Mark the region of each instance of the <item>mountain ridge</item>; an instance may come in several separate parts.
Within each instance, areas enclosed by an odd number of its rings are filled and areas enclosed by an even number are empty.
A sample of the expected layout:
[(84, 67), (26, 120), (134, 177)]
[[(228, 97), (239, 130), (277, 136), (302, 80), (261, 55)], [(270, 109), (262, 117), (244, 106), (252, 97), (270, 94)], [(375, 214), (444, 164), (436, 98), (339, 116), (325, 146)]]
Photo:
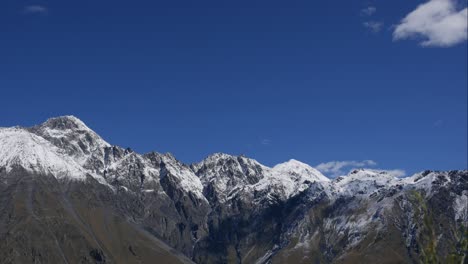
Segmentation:
[[(468, 210), (468, 170), (440, 171), (424, 171), (405, 178), (398, 178), (389, 172), (369, 169), (352, 170), (347, 176), (330, 179), (311, 166), (293, 159), (271, 167), (266, 166), (251, 158), (220, 153), (215, 153), (196, 163), (184, 164), (171, 155), (154, 152), (139, 154), (130, 149), (109, 144), (74, 115), (48, 119), (42, 124), (28, 128), (0, 128), (0, 187), (5, 193), (0, 203), (6, 210), (0, 217), (0, 237), (2, 233), (2, 220), (7, 227), (16, 225), (8, 219), (13, 215), (23, 215), (35, 223), (42, 225), (51, 217), (42, 207), (64, 212), (69, 218), (58, 217), (70, 225), (83, 242), (81, 258), (87, 263), (99, 263), (99, 259), (119, 263), (137, 260), (135, 250), (143, 250), (142, 244), (128, 246), (123, 262), (115, 245), (110, 243), (101, 226), (95, 226), (96, 238), (90, 239), (90, 231), (82, 228), (93, 222), (109, 221), (105, 215), (113, 215), (116, 222), (111, 225), (114, 232), (130, 232), (146, 242), (149, 234), (197, 263), (306, 263), (311, 261), (327, 263), (352, 263), (356, 255), (375, 261), (380, 256), (364, 251), (365, 246), (387, 254), (394, 254), (381, 248), (384, 244), (372, 236), (379, 234), (393, 250), (403, 256), (400, 262), (417, 263), (417, 258), (425, 258), (429, 260), (466, 259)], [(27, 189), (25, 200), (15, 200), (15, 185)], [(77, 243), (60, 234), (57, 239), (65, 243)], [(99, 212), (96, 217), (91, 217), (88, 209)], [(434, 240), (436, 234), (441, 237), (443, 245)], [(44, 201), (43, 193), (53, 198)], [(23, 205), (17, 208), (12, 201)], [(438, 225), (449, 225), (445, 230)], [(32, 236), (29, 232), (20, 236)], [(31, 251), (29, 247), (21, 250)]]
[[(93, 151), (90, 147), (83, 144), (83, 138), (76, 138), (77, 135), (69, 135), (79, 130), (83, 133), (83, 137), (90, 142), (94, 141), (95, 145), (101, 148), (112, 147), (117, 147), (119, 146), (109, 144), (83, 122), (78, 118), (72, 115), (67, 115), (47, 119), (44, 123), (30, 127), (15, 127), (16, 129), (28, 131), (49, 141), (56, 145), (59, 145), (61, 140), (67, 139), (67, 136), (74, 137), (74, 140), (79, 141), (73, 146), (73, 150), (81, 150), (81, 154), (85, 153), (88, 154)], [(294, 163), (294, 166), (298, 166), (297, 164), (301, 164), (300, 166), (307, 167), (314, 171), (323, 180), (333, 180), (333, 178), (329, 178), (320, 173), (319, 171), (307, 164), (294, 159), (291, 159), (282, 163), (277, 164), (272, 167), (267, 166), (259, 163), (255, 160), (241, 155), (237, 156), (220, 152), (218, 153), (214, 153), (209, 155), (202, 160), (191, 164), (182, 163), (186, 166), (192, 166), (206, 162), (211, 159), (216, 158), (225, 158), (229, 157), (234, 159), (241, 158), (247, 159), (258, 163), (260, 165), (272, 169)], [(138, 154), (141, 155), (141, 157), (151, 153)], [(168, 153), (164, 155), (168, 155), (174, 157), (172, 154)]]

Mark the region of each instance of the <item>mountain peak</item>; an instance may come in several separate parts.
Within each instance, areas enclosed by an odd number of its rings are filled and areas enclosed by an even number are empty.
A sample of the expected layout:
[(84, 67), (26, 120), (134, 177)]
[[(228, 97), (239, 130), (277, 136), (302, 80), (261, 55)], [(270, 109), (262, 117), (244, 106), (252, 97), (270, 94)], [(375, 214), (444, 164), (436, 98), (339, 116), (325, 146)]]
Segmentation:
[(87, 141), (95, 141), (96, 144), (102, 146), (111, 146), (106, 142), (95, 132), (86, 125), (83, 121), (76, 117), (72, 115), (66, 115), (62, 116), (50, 118), (40, 125), (33, 127), (31, 130), (35, 133), (47, 139), (54, 138), (69, 137), (75, 135), (74, 137), (79, 134), (84, 135)]
[(275, 165), (275, 167), (280, 166), (288, 166), (305, 167), (312, 168), (311, 166), (307, 164), (302, 162), (295, 159), (291, 159), (287, 161), (279, 164)]
[(214, 153), (206, 157), (203, 161), (203, 162), (208, 161), (216, 161), (222, 159), (237, 159), (237, 157), (233, 155), (219, 152), (215, 153)]
[(63, 116), (51, 118), (41, 124), (27, 129), (31, 132), (45, 139), (63, 151), (69, 156), (76, 160), (78, 164), (94, 172), (98, 172), (103, 169), (104, 165), (105, 148), (112, 146), (104, 140), (95, 132), (91, 129), (81, 120), (74, 116), (69, 115), (67, 116)]
[(66, 116), (62, 116), (50, 118), (45, 122), (41, 125), (52, 129), (63, 130), (69, 129), (76, 130), (91, 130), (85, 123), (78, 118), (72, 115), (64, 115)]
[(289, 161), (275, 165), (273, 168), (274, 171), (282, 173), (291, 173), (301, 175), (311, 175), (315, 176), (316, 179), (322, 181), (330, 181), (330, 179), (325, 176), (316, 169), (307, 164), (294, 159), (290, 159)]

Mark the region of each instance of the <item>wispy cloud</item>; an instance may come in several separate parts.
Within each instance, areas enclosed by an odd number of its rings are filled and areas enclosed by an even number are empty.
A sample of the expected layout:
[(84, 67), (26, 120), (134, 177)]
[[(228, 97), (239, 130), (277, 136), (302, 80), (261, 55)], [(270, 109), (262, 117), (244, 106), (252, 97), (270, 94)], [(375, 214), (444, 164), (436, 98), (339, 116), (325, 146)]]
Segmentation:
[(370, 16), (374, 14), (377, 11), (376, 7), (373, 6), (369, 6), (361, 10), (361, 15)]
[(270, 145), (271, 144), (271, 140), (269, 139), (262, 139), (260, 143), (265, 146)]
[(28, 5), (30, 6), (26, 6), (23, 10), (23, 13), (26, 14), (39, 14), (43, 15), (48, 14), (49, 10), (48, 8), (42, 5)]
[(332, 177), (335, 177), (346, 174), (345, 168), (347, 170), (350, 168), (355, 168), (372, 167), (377, 165), (376, 161), (370, 160), (365, 160), (363, 161), (332, 161), (324, 163), (322, 163), (316, 166), (316, 170), (317, 169), (323, 173), (328, 174)]
[(384, 24), (383, 22), (372, 21), (368, 21), (363, 23), (364, 27), (365, 27), (371, 31), (371, 32), (376, 33), (380, 32)]
[(433, 127), (439, 127), (443, 125), (444, 123), (444, 121), (442, 120), (438, 120), (433, 123)]
[[(377, 162), (370, 160), (364, 160), (362, 161), (332, 161), (320, 164), (315, 167), (316, 169), (332, 178), (336, 178), (336, 177), (345, 175), (349, 173), (349, 171), (360, 168), (366, 168), (373, 167), (377, 166)], [(402, 177), (406, 175), (406, 173), (404, 170), (396, 169), (391, 170), (379, 169), (371, 169), (374, 171), (385, 172), (395, 177)]]
[(423, 46), (444, 47), (452, 46), (467, 40), (467, 25), (468, 9), (466, 8), (459, 10), (456, 0), (431, 0), (426, 3), (420, 5), (413, 11), (406, 16), (395, 28), (393, 35), (394, 40), (418, 38), (423, 40), (419, 44)]

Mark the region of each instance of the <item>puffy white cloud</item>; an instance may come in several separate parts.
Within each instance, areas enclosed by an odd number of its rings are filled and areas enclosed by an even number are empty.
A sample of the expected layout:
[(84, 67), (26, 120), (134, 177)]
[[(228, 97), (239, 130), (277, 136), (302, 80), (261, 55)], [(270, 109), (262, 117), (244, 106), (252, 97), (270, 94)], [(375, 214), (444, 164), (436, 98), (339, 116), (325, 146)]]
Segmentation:
[(414, 38), (422, 38), (421, 46), (431, 46), (448, 47), (466, 41), (467, 37), (467, 25), (468, 9), (457, 10), (457, 3), (453, 0), (431, 0), (426, 3), (420, 5), (413, 11), (406, 16), (395, 28), (393, 35), (394, 40)]

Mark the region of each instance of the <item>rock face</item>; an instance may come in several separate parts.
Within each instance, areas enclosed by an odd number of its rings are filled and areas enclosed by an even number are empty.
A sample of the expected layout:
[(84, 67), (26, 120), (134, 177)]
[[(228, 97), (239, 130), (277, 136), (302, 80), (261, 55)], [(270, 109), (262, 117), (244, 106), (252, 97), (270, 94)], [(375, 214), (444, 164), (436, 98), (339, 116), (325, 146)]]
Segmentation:
[(65, 116), (51, 119), (40, 125), (29, 128), (0, 128), (0, 263), (363, 263), (463, 263), (467, 261), (468, 241), (468, 171), (452, 171), (446, 172), (426, 171), (407, 178), (396, 178), (387, 172), (371, 170), (354, 170), (348, 175), (331, 180), (312, 167), (293, 159), (271, 168), (246, 157), (217, 153), (196, 164), (185, 165), (169, 154), (151, 153), (141, 155), (131, 150), (109, 144), (76, 117)]

